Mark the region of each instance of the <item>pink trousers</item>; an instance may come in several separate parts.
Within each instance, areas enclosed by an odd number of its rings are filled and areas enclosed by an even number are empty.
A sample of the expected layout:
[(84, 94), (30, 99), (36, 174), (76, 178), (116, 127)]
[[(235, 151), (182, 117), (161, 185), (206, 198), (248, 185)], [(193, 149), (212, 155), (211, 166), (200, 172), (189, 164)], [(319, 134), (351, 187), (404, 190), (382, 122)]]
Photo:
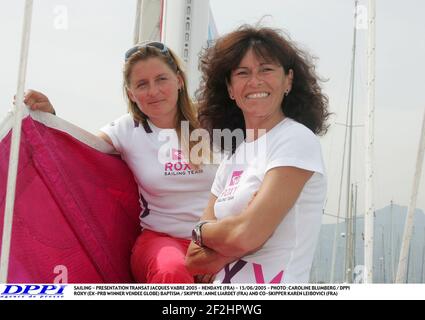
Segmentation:
[(136, 281), (140, 283), (194, 283), (194, 278), (187, 270), (185, 266), (185, 257), (190, 241), (185, 239), (174, 238), (166, 234), (160, 233), (144, 229), (132, 249), (131, 262), (131, 267), (133, 276)]

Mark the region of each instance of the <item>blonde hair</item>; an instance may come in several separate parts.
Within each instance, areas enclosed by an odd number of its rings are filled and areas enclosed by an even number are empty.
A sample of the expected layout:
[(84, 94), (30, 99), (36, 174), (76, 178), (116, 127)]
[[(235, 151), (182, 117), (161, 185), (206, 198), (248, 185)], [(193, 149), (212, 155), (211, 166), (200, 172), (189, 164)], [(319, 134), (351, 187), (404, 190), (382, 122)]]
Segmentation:
[[(181, 147), (184, 154), (189, 158), (190, 153), (197, 142), (195, 141), (188, 141), (181, 131), (181, 121), (188, 121), (189, 125), (189, 137), (194, 130), (199, 128), (199, 123), (197, 119), (197, 111), (189, 95), (186, 76), (181, 66), (181, 63), (174, 52), (168, 48), (166, 52), (162, 52), (157, 48), (149, 46), (145, 46), (140, 48), (125, 61), (123, 72), (123, 86), (124, 96), (128, 106), (128, 111), (132, 116), (135, 121), (143, 125), (144, 128), (150, 128), (147, 122), (148, 116), (143, 113), (135, 102), (132, 101), (128, 93), (128, 89), (130, 86), (130, 78), (134, 65), (140, 61), (146, 60), (150, 58), (157, 58), (167, 65), (176, 75), (180, 76), (183, 82), (182, 88), (178, 90), (177, 109), (177, 114), (174, 126), (179, 140), (182, 144)], [(192, 166), (197, 167), (198, 163), (193, 163), (189, 161)]]

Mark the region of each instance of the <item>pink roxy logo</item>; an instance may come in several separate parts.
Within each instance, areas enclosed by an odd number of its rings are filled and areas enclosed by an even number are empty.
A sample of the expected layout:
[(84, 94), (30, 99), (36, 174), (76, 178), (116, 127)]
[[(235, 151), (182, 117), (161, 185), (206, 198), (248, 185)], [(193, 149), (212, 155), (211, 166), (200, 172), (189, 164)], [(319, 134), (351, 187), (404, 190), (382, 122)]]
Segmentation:
[(171, 152), (172, 152), (172, 160), (183, 160), (183, 158), (182, 151), (177, 149), (175, 149), (173, 148)]
[(238, 184), (240, 180), (241, 176), (243, 172), (244, 171), (233, 171), (229, 186), (233, 186)]

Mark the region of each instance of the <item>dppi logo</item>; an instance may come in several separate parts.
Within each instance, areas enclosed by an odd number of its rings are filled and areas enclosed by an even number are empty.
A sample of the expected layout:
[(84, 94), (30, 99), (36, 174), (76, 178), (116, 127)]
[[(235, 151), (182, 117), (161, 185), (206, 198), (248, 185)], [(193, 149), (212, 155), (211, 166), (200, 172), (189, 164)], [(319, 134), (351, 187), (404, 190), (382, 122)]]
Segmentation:
[(47, 297), (45, 296), (54, 297), (52, 296), (59, 297), (57, 296), (63, 297), (63, 292), (66, 286), (67, 285), (5, 285), (5, 289), (1, 292), (0, 296), (6, 297), (28, 296), (26, 297), (33, 296), (42, 296)]
[(238, 184), (240, 180), (241, 176), (243, 172), (244, 171), (234, 171), (232, 174), (232, 175), (229, 186), (233, 186)]

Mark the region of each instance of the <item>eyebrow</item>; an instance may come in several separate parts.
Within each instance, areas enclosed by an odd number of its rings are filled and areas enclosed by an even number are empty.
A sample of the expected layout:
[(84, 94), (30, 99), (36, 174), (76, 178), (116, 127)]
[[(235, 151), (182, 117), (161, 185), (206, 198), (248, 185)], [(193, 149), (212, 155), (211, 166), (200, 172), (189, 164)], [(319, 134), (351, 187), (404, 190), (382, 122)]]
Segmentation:
[[(267, 65), (278, 65), (278, 64), (272, 61), (268, 61), (270, 62), (264, 62), (260, 63), (260, 66)], [(238, 66), (234, 69), (238, 69), (243, 68), (248, 69), (248, 67), (242, 66)]]
[[(262, 67), (266, 65), (276, 66), (280, 66), (278, 64), (271, 62), (264, 62), (266, 63), (262, 63), (258, 66)], [(244, 70), (248, 70), (251, 68), (243, 66), (239, 66), (232, 70), (234, 71), (244, 69)]]
[[(154, 77), (155, 79), (161, 77), (170, 75), (166, 73), (162, 73), (160, 74), (159, 74)], [(136, 82), (138, 83), (142, 81), (147, 81), (147, 78), (139, 78), (141, 79), (137, 79)]]

